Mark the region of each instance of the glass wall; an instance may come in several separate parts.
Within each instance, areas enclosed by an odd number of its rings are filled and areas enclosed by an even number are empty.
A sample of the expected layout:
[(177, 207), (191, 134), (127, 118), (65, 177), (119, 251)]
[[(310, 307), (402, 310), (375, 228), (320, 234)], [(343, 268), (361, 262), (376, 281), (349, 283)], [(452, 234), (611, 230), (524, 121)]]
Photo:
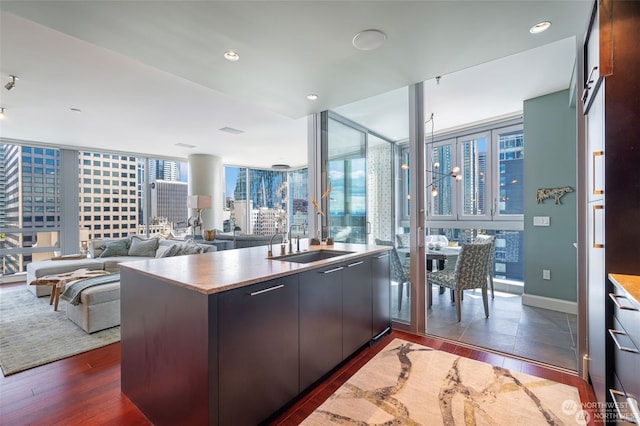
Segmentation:
[(309, 204), (308, 189), (308, 168), (294, 170), (287, 172), (288, 192), (287, 215), (290, 225), (294, 226), (291, 228), (293, 236), (307, 237), (309, 228), (308, 219), (308, 208)]
[[(139, 167), (142, 171), (139, 175), (138, 187), (139, 203), (139, 225), (138, 234), (144, 234), (148, 232), (151, 236), (156, 233), (182, 235), (187, 233), (188, 221), (187, 199), (188, 195), (188, 162), (162, 159), (139, 159)], [(145, 216), (146, 207), (144, 185), (146, 180), (148, 184), (150, 201), (147, 214)], [(148, 173), (144, 172), (144, 167), (148, 167)], [(144, 216), (148, 218), (145, 224)]]
[[(496, 235), (496, 253), (494, 267), (494, 278), (523, 282), (523, 213), (524, 209), (523, 184), (524, 141), (522, 124), (497, 123), (481, 130), (469, 129), (458, 135), (449, 135), (427, 144), (428, 162), (431, 166), (431, 196), (429, 201), (428, 234), (433, 235), (445, 235), (449, 241), (462, 245), (472, 240), (478, 234)], [(459, 175), (459, 180), (452, 177)]]
[[(162, 159), (149, 159), (114, 153), (87, 151), (80, 151), (77, 158), (78, 188), (79, 192), (78, 223), (80, 230), (80, 240), (77, 247), (78, 251), (86, 248), (89, 239), (100, 238), (117, 238), (137, 234), (147, 235), (176, 232), (182, 227), (186, 228), (187, 162)], [(2, 257), (2, 275), (24, 272), (30, 262), (51, 258), (60, 254), (59, 239), (61, 230), (60, 209), (60, 197), (62, 189), (60, 183), (61, 167), (59, 150), (35, 146), (2, 144), (0, 148), (0, 251)]]
[(78, 153), (80, 178), (79, 185), (79, 212), (80, 216), (79, 223), (81, 229), (89, 230), (89, 239), (102, 238), (119, 238), (138, 233), (138, 225), (142, 223), (141, 209), (139, 203), (140, 196), (139, 191), (139, 161), (136, 157), (116, 154), (84, 151)]
[(27, 264), (33, 261), (51, 257), (59, 251), (60, 205), (59, 183), (60, 175), (60, 151), (54, 149), (38, 147), (3, 144), (0, 148), (0, 233), (1, 274), (10, 274), (24, 271)]
[(308, 193), (307, 184), (307, 168), (302, 169), (286, 171), (225, 166), (225, 203), (223, 232), (231, 232), (234, 227), (236, 232), (240, 233), (264, 235), (272, 235), (278, 232), (288, 232), (291, 225), (297, 225), (292, 228), (292, 235), (306, 235), (308, 225), (307, 220)]
[(331, 189), (327, 206), (328, 225), (322, 216), (316, 212), (316, 217), (324, 230), (323, 237), (327, 236), (327, 232), (337, 242), (365, 243), (367, 239), (366, 180), (367, 166), (366, 147), (366, 133), (361, 129), (350, 126), (331, 117), (328, 121), (327, 154), (327, 179)]

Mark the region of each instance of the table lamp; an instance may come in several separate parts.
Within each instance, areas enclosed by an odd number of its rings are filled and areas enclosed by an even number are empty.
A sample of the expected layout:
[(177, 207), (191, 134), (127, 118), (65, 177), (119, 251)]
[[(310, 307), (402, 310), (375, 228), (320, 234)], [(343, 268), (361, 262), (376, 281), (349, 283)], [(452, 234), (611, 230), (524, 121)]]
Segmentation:
[(187, 203), (187, 207), (191, 209), (196, 209), (197, 213), (196, 218), (190, 218), (189, 221), (192, 226), (192, 235), (195, 240), (195, 227), (202, 227), (202, 222), (201, 213), (203, 209), (211, 207), (211, 197), (204, 195), (192, 195), (188, 196)]
[(86, 228), (80, 228), (79, 231), (79, 240), (80, 244), (81, 254), (86, 255), (88, 251), (89, 232), (90, 230)]

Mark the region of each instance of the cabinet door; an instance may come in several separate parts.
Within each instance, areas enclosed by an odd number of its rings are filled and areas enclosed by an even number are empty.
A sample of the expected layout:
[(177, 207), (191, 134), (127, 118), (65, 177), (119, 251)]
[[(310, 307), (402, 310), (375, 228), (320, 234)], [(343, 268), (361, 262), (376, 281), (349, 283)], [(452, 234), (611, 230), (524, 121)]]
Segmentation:
[(372, 337), (375, 337), (390, 328), (391, 320), (391, 289), (389, 256), (389, 251), (372, 257), (372, 288), (373, 328)]
[(606, 318), (606, 283), (604, 243), (605, 239), (604, 176), (604, 153), (603, 149), (604, 103), (603, 95), (606, 84), (602, 84), (593, 95), (593, 101), (589, 112), (586, 117), (587, 127), (587, 144), (589, 148), (588, 183), (587, 223), (588, 227), (588, 245), (587, 294), (588, 316), (587, 320), (588, 336), (589, 374), (598, 400), (603, 402), (607, 399)]
[(298, 276), (294, 275), (220, 293), (218, 298), (219, 350), (219, 424), (248, 425), (258, 424), (297, 395), (298, 390)]
[(331, 266), (321, 269), (300, 273), (300, 391), (304, 390), (340, 363), (342, 358), (342, 266)]
[(605, 172), (604, 167), (605, 163), (604, 138), (604, 92), (605, 88), (603, 84), (593, 96), (593, 101), (589, 113), (585, 116), (586, 126), (586, 133), (588, 152), (588, 159), (587, 176), (588, 198), (589, 202), (598, 202), (603, 200), (604, 196)]
[(343, 339), (342, 343), (343, 359), (348, 357), (371, 339), (372, 335), (372, 282), (371, 259), (365, 258), (346, 264), (343, 273), (343, 283), (342, 287), (343, 303), (342, 326)]
[(594, 5), (589, 27), (586, 36), (584, 47), (584, 72), (583, 93), (582, 98), (585, 114), (589, 111), (593, 100), (593, 96), (602, 80), (600, 74), (600, 45), (599, 22), (600, 20), (597, 5)]

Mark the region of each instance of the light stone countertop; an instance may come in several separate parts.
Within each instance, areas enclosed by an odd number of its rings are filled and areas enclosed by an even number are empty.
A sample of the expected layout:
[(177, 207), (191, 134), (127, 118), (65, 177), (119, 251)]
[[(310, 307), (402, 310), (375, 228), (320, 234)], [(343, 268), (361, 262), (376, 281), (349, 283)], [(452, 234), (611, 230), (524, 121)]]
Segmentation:
[[(336, 243), (332, 246), (322, 245), (308, 246), (308, 239), (300, 240), (300, 253), (318, 250), (330, 250), (349, 251), (353, 253), (304, 264), (277, 260), (280, 253), (280, 244), (273, 244), (274, 259), (267, 258), (268, 246), (262, 246), (229, 250), (200, 254), (157, 259), (148, 259), (119, 264), (121, 269), (130, 270), (205, 294), (212, 294), (240, 287), (339, 263), (390, 250), (391, 246), (382, 246), (359, 244)], [(294, 240), (293, 245), (294, 254), (296, 249)]]
[(637, 307), (640, 307), (640, 276), (634, 275), (629, 275), (609, 273), (609, 277), (613, 283), (626, 291), (629, 295), (631, 299)]

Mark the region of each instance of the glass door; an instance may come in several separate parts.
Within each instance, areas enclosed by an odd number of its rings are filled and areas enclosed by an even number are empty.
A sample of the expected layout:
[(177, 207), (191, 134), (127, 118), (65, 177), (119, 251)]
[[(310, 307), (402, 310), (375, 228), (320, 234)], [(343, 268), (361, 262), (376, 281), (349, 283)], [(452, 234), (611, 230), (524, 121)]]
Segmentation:
[(366, 132), (347, 125), (329, 116), (326, 148), (327, 152), (326, 158), (327, 186), (324, 191), (328, 200), (321, 200), (327, 211), (323, 223), (323, 238), (329, 236), (337, 242), (360, 243), (367, 243), (367, 235), (370, 231), (367, 219), (367, 191), (366, 183), (367, 169), (366, 146)]
[(409, 280), (410, 256), (408, 244), (408, 234), (396, 224), (395, 184), (396, 180), (396, 145), (389, 140), (335, 113), (328, 113), (326, 124), (326, 140), (323, 145), (327, 180), (323, 190), (325, 197), (321, 202), (326, 214), (321, 223), (330, 225), (324, 227), (323, 237), (330, 236), (337, 242), (391, 245), (395, 248), (394, 254), (401, 260), (401, 268), (392, 268), (392, 316), (395, 321), (401, 319), (408, 323), (410, 308), (410, 285)]

